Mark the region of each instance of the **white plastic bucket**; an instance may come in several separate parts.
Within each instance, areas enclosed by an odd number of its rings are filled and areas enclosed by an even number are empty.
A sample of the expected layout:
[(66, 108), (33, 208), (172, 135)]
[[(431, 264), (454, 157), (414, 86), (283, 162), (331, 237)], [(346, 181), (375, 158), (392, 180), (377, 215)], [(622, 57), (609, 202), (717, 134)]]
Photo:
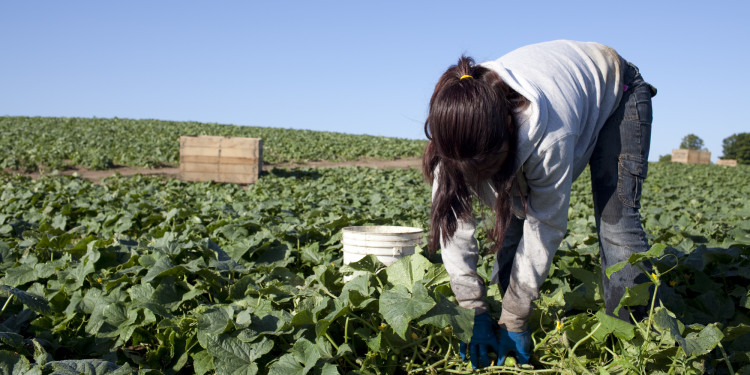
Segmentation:
[(343, 246), (343, 263), (347, 264), (358, 261), (368, 255), (375, 255), (381, 263), (387, 266), (393, 264), (400, 258), (414, 253), (417, 245), (421, 244), (423, 237), (423, 230), (419, 228), (396, 226), (353, 226), (343, 228), (342, 242)]

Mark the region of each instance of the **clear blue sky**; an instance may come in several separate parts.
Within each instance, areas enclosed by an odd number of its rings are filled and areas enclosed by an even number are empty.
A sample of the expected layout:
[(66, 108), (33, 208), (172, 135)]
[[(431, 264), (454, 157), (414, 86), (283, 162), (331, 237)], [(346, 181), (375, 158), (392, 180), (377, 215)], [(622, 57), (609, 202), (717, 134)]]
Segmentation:
[(660, 89), (654, 103), (651, 161), (671, 152), (688, 132), (702, 137), (714, 160), (722, 154), (721, 141), (734, 133), (750, 131), (748, 117), (750, 78), (750, 3), (746, 1), (600, 1), (276, 1), (27, 1), (0, 2), (0, 115), (143, 118), (320, 130), (422, 139), (428, 99), (439, 75), (463, 53), (481, 61), (494, 59), (522, 45), (556, 39), (592, 40), (608, 44), (639, 66), (645, 78)]

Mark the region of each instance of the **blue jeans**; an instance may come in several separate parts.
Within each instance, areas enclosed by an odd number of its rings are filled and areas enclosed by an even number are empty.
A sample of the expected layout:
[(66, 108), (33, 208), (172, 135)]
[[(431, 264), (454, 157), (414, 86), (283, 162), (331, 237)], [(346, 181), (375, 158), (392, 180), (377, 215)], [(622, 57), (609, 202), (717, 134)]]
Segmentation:
[[(624, 83), (627, 87), (617, 109), (606, 122), (598, 135), (598, 139), (589, 162), (596, 224), (598, 233), (606, 312), (612, 316), (627, 287), (647, 281), (647, 277), (636, 267), (629, 265), (607, 278), (605, 272), (607, 268), (619, 262), (627, 260), (631, 254), (647, 251), (649, 247), (639, 211), (642, 185), (647, 173), (652, 121), (652, 107), (651, 98), (656, 95), (656, 88), (644, 81), (635, 65), (622, 60), (625, 66)], [(523, 220), (513, 217), (495, 261), (492, 282), (499, 282), (503, 290), (507, 290), (516, 249), (523, 233)], [(629, 320), (627, 309), (621, 309), (617, 315), (620, 319)]]

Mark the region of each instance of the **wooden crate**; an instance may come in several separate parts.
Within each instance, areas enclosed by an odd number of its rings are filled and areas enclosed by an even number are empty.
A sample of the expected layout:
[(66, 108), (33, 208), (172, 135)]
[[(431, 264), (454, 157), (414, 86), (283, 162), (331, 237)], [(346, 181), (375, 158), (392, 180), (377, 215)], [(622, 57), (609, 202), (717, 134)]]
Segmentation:
[(711, 154), (709, 151), (700, 150), (678, 149), (673, 149), (671, 161), (680, 163), (689, 164), (710, 164), (710, 160)]
[(182, 180), (197, 181), (205, 181), (226, 182), (242, 184), (251, 184), (257, 182), (262, 168), (262, 139), (258, 138), (226, 137), (218, 136), (180, 136), (180, 175)]
[(725, 166), (736, 167), (738, 163), (737, 164), (737, 160), (733, 159), (719, 159), (716, 164), (719, 165)]

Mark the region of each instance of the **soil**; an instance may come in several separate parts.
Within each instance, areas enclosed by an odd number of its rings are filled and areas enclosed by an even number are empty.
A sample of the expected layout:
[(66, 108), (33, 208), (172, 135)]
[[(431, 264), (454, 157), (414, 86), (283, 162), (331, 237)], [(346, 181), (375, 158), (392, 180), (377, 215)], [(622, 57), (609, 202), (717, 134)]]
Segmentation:
[[(80, 177), (94, 181), (99, 181), (107, 177), (117, 174), (124, 176), (140, 175), (149, 176), (162, 176), (170, 178), (180, 178), (179, 167), (175, 167), (171, 166), (158, 168), (147, 168), (120, 166), (105, 170), (92, 170), (79, 166), (61, 171), (49, 172), (38, 172), (27, 173), (6, 169), (2, 171), (6, 172), (20, 174), (28, 176), (35, 179), (47, 174), (58, 173), (64, 175), (76, 175)], [(315, 168), (325, 168), (359, 166), (383, 169), (387, 168), (420, 169), (422, 164), (422, 159), (417, 157), (392, 160), (372, 159), (353, 161), (338, 162), (326, 161), (313, 161), (301, 163), (292, 163), (264, 164), (262, 170), (267, 171), (275, 168), (286, 169), (292, 169), (308, 167)]]

